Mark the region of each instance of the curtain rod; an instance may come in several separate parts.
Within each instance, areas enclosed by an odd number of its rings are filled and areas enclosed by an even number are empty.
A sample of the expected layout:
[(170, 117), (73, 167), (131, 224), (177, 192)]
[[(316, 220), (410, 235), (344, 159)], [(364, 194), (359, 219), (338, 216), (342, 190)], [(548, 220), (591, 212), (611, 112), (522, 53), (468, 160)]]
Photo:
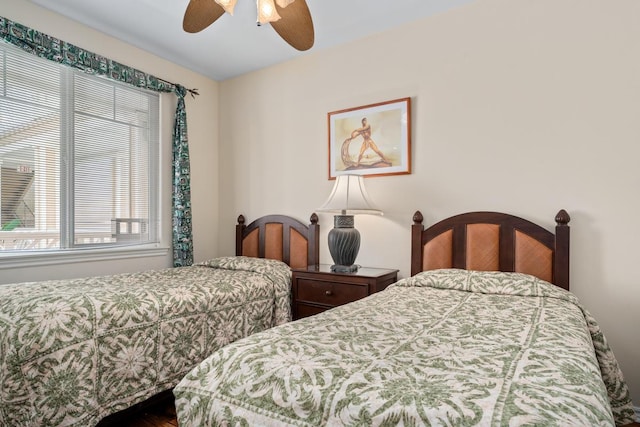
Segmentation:
[(191, 94), (192, 98), (195, 98), (195, 96), (199, 95), (198, 88), (190, 89), (183, 86), (169, 81), (164, 79), (158, 78), (156, 79), (166, 83), (174, 86), (175, 87), (183, 87), (187, 92)]

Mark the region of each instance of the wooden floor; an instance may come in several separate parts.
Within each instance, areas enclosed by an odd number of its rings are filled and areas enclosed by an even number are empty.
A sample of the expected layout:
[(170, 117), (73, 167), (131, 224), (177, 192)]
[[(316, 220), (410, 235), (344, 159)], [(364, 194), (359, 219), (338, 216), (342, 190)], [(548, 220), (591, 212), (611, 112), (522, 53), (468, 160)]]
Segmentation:
[(96, 427), (178, 427), (174, 403), (172, 397), (147, 404), (142, 407), (116, 414), (106, 418), (99, 423)]
[(178, 427), (178, 421), (177, 423), (175, 408), (172, 402), (162, 404), (158, 404), (147, 409), (147, 410), (135, 415), (125, 421), (118, 424), (123, 427)]

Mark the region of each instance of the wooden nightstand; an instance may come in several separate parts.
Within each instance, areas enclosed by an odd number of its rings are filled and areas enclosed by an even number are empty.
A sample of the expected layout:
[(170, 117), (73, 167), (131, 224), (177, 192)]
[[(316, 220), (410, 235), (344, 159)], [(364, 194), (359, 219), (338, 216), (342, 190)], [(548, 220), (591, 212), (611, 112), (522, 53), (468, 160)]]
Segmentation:
[(321, 265), (302, 269), (292, 269), (292, 279), (293, 299), (292, 303), (294, 320), (322, 312), (330, 308), (357, 300), (384, 289), (389, 285), (397, 281), (398, 270), (361, 267), (357, 272), (349, 273), (342, 273), (332, 272), (329, 265)]

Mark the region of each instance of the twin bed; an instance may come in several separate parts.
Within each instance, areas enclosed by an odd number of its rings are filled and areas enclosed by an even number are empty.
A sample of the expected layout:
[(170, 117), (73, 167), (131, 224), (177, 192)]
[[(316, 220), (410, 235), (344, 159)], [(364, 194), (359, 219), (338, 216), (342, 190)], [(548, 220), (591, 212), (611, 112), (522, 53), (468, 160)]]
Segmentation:
[(369, 297), (313, 316), (272, 328), (219, 349), (188, 373), (174, 389), (179, 426), (186, 427), (225, 425), (299, 426), (478, 425), (568, 425), (587, 426), (622, 425), (633, 422), (634, 414), (628, 392), (617, 363), (595, 320), (569, 290), (569, 214), (559, 211), (555, 233), (523, 219), (499, 213), (480, 212), (458, 215), (424, 229), (422, 215), (417, 211), (412, 228), (411, 275)]
[(0, 286), (0, 426), (93, 426), (105, 417), (173, 387), (194, 366), (217, 349), (238, 339), (290, 321), (290, 268), (318, 264), (318, 219), (314, 213), (309, 226), (283, 215), (264, 216), (248, 225), (240, 215), (236, 229), (236, 257), (217, 258), (192, 266), (93, 278), (26, 283)]

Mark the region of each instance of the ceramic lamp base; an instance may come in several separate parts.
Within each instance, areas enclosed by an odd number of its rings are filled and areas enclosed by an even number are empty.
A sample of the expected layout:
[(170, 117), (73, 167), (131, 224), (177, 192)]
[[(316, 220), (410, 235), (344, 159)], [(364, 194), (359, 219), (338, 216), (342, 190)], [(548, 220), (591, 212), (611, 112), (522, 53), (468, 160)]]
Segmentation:
[(349, 266), (333, 264), (330, 268), (331, 272), (346, 273), (350, 273), (358, 271), (359, 266), (354, 264)]
[(331, 267), (331, 271), (340, 272), (354, 272), (358, 270), (358, 266), (354, 264), (356, 258), (359, 251), (360, 241), (360, 233), (354, 227), (354, 219), (353, 215), (334, 215), (334, 228), (328, 233), (328, 244), (331, 255), (335, 263)]

